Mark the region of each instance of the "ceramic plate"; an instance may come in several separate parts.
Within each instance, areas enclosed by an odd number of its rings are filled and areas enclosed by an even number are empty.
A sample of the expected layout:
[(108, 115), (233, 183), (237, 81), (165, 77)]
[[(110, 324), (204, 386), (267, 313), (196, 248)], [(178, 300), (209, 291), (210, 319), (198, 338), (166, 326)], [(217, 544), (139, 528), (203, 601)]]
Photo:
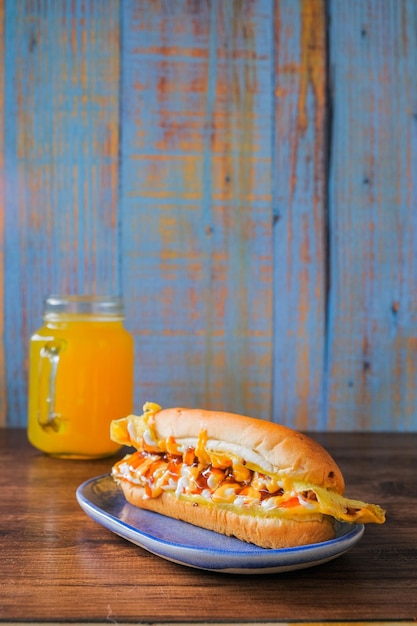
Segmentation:
[(293, 548), (275, 550), (265, 549), (207, 530), (151, 512), (139, 509), (127, 503), (121, 490), (109, 474), (88, 480), (77, 489), (77, 499), (81, 507), (92, 519), (118, 535), (160, 557), (189, 567), (225, 573), (254, 574), (281, 573), (319, 565), (340, 556), (354, 546), (364, 533), (364, 526), (338, 523), (335, 539), (317, 544)]

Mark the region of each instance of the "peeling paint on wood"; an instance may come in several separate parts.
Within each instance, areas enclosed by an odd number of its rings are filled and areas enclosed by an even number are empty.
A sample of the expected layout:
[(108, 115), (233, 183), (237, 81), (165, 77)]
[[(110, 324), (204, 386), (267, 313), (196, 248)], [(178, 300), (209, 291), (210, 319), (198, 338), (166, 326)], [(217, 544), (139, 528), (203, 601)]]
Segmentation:
[[(270, 162), (268, 127), (269, 78), (271, 73), (267, 42), (262, 36), (270, 18), (268, 11), (252, 14), (257, 3), (247, 2), (179, 3), (161, 11), (144, 2), (125, 7), (124, 22), (129, 27), (123, 64), (129, 78), (124, 85), (123, 97), (130, 113), (125, 122), (123, 150), (124, 219), (127, 224), (140, 220), (140, 228), (126, 228), (125, 249), (133, 251), (124, 269), (125, 283), (132, 285), (129, 308), (140, 357), (137, 378), (137, 403), (149, 396), (163, 403), (184, 403), (256, 413), (269, 418), (271, 354), (271, 246), (268, 226), (270, 217), (270, 180), (261, 169)], [(150, 135), (138, 142), (133, 129), (138, 126)], [(157, 47), (163, 32), (164, 48)], [(139, 105), (147, 102), (146, 111)], [(148, 33), (139, 38), (138, 31)], [(139, 55), (143, 63), (135, 63)]]

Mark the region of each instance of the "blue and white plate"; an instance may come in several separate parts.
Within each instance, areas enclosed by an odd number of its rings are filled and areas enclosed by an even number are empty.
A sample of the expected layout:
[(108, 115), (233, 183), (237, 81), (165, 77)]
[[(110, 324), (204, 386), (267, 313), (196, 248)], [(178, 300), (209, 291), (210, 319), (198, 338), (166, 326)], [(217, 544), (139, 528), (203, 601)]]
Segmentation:
[(363, 535), (364, 526), (338, 522), (335, 539), (326, 542), (298, 547), (274, 550), (260, 548), (254, 545), (182, 522), (162, 515), (137, 508), (127, 503), (121, 490), (110, 475), (103, 475), (86, 481), (77, 489), (76, 496), (81, 507), (92, 519), (123, 538), (164, 559), (190, 567), (223, 573), (254, 574), (281, 573), (315, 566), (329, 561), (345, 553), (356, 544)]

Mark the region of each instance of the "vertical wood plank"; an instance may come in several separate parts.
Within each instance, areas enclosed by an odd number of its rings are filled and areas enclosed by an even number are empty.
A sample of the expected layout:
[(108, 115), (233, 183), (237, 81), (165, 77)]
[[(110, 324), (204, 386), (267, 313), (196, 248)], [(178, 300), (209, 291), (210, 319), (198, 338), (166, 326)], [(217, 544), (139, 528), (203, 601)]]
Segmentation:
[[(227, 409), (278, 420), (300, 429), (361, 430), (415, 430), (417, 426), (417, 187), (417, 6), (413, 0), (275, 0), (124, 0), (84, 0), (0, 0), (0, 302), (0, 424), (26, 425), (27, 338), (40, 323), (42, 298), (48, 291), (123, 292), (128, 306), (128, 324), (136, 338), (137, 410), (145, 400)], [(329, 60), (326, 56), (326, 26), (329, 30)], [(330, 179), (326, 178), (329, 137)]]
[(334, 109), (330, 190), (330, 224), (331, 276), (328, 381), (328, 428), (343, 430), (415, 430), (417, 410), (417, 147), (417, 4), (412, 0), (356, 0), (346, 3), (341, 0), (331, 0), (330, 5), (330, 32)]
[(272, 107), (271, 89), (272, 3), (265, 1), (234, 0), (230, 2), (211, 1), (145, 2), (123, 2), (123, 28), (124, 36), (122, 104), (123, 118), (122, 160), (124, 279), (138, 352), (136, 396), (137, 409), (148, 398), (166, 405), (184, 404), (234, 410), (270, 418), (272, 333), (271, 153), (270, 126)]
[(118, 186), (119, 0), (108, 0), (105, 12), (101, 0), (21, 1), (6, 0), (5, 9), (6, 30), (5, 35), (6, 61), (5, 104), (7, 124), (5, 131), (6, 212), (5, 217), (5, 250), (7, 266), (5, 286), (5, 303), (7, 371), (7, 388), (10, 408), (9, 425), (24, 425), (26, 421), (27, 338), (41, 324), (42, 298), (49, 292), (107, 293), (120, 291), (118, 212)]
[(4, 0), (0, 0), (0, 427), (6, 426), (7, 406), (6, 364), (4, 340), (5, 332), (4, 307), (4, 287), (6, 267), (5, 266), (4, 248), (5, 238), (5, 166), (4, 151), (5, 105), (4, 101), (5, 83), (5, 79), (4, 70), (5, 66), (4, 23)]
[(319, 429), (323, 422), (323, 397), (322, 393), (325, 339), (326, 269), (326, 23), (325, 1), (320, 0), (281, 0), (275, 4), (275, 129), (274, 146), (275, 155), (274, 218), (274, 355), (273, 413), (274, 419), (301, 429)]

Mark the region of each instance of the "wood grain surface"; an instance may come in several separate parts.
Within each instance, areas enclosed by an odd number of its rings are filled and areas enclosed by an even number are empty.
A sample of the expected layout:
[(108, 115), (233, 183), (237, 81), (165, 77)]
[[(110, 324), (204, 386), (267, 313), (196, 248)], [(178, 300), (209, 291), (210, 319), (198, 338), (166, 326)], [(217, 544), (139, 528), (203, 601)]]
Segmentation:
[(26, 412), (28, 338), (40, 326), (44, 296), (48, 293), (112, 293), (120, 291), (118, 198), (119, 104), (118, 98), (120, 31), (118, 2), (109, 0), (104, 13), (102, 1), (86, 2), (5, 2), (5, 162), (5, 258), (4, 279), (5, 325), (4, 332), (9, 422), (24, 424)]
[(61, 0), (0, 0), (0, 301), (0, 425), (26, 426), (28, 337), (41, 325), (43, 296), (51, 292), (119, 293), (125, 298), (128, 326), (135, 338), (136, 411), (149, 399), (168, 407), (177, 404), (237, 411), (311, 430), (417, 431), (416, 259), (417, 233), (417, 6), (414, 0), (163, 0)]
[(368, 525), (360, 542), (346, 554), (327, 564), (286, 574), (246, 576), (219, 574), (192, 569), (163, 560), (123, 540), (89, 518), (78, 505), (75, 498), (76, 488), (85, 480), (109, 472), (113, 461), (64, 461), (43, 456), (28, 445), (22, 429), (1, 429), (0, 434), (0, 514), (1, 526), (0, 617), (1, 621), (44, 622), (155, 623), (162, 622), (233, 623), (379, 621), (415, 620), (417, 616), (416, 524), (417, 496), (415, 480), (417, 435), (392, 433), (318, 433), (314, 435), (331, 453), (344, 473), (348, 495), (377, 503), (387, 509), (387, 521), (383, 526)]
[(130, 261), (124, 265), (124, 284), (129, 286), (127, 305), (139, 352), (137, 378), (142, 397), (157, 398), (161, 404), (184, 404), (222, 407), (239, 412), (258, 413), (266, 419), (270, 414), (272, 350), (271, 144), (270, 140), (272, 60), (270, 56), (273, 12), (271, 3), (173, 2), (167, 11), (145, 2), (123, 4), (124, 46), (122, 63), (125, 73), (122, 90), (123, 124), (122, 160), (124, 247)]

